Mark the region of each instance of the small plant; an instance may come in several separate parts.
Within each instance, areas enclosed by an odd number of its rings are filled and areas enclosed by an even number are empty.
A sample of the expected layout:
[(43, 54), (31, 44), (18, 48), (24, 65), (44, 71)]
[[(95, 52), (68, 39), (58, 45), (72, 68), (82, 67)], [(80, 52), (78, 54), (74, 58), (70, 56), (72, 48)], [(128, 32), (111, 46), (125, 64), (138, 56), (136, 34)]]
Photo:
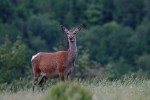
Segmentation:
[(91, 92), (82, 85), (78, 83), (74, 82), (63, 82), (59, 83), (53, 86), (48, 90), (44, 99), (45, 100), (92, 100), (92, 96)]

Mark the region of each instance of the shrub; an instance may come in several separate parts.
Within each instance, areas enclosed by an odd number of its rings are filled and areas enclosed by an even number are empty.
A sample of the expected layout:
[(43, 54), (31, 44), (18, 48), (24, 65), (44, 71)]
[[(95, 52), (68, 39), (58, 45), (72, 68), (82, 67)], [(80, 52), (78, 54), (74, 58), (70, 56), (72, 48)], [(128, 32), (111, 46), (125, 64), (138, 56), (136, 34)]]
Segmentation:
[(82, 85), (78, 83), (72, 82), (63, 82), (59, 83), (53, 86), (48, 90), (44, 99), (45, 100), (92, 100), (92, 95), (90, 91)]

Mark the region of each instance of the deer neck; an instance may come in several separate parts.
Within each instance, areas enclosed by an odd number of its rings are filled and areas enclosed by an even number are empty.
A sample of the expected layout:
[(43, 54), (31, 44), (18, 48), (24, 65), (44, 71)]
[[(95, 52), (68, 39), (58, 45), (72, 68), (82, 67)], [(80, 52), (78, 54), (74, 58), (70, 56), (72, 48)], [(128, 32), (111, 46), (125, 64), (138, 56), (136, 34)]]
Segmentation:
[(74, 62), (77, 56), (77, 50), (76, 43), (76, 39), (74, 42), (70, 42), (69, 40), (69, 51), (68, 49), (69, 54), (68, 59), (68, 63), (69, 65), (67, 66), (73, 66), (71, 65), (75, 63)]

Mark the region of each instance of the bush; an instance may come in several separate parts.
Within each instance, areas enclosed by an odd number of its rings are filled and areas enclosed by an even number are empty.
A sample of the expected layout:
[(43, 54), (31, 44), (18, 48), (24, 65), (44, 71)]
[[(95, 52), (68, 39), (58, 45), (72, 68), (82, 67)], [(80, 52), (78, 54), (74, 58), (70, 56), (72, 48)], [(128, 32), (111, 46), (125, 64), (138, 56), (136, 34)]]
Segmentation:
[(0, 46), (0, 83), (10, 83), (14, 80), (17, 79), (17, 80), (22, 77), (26, 74), (27, 71), (28, 73), (28, 68), (25, 64), (26, 56), (26, 47), (22, 40), (23, 39), (19, 36), (18, 36), (16, 41), (13, 43), (10, 39), (8, 35), (6, 35), (4, 39), (4, 43), (1, 45)]
[(45, 100), (92, 100), (92, 96), (91, 92), (82, 85), (81, 84), (72, 82), (73, 83), (69, 82), (62, 82), (60, 83), (59, 83), (55, 85), (47, 91), (46, 95), (44, 99)]

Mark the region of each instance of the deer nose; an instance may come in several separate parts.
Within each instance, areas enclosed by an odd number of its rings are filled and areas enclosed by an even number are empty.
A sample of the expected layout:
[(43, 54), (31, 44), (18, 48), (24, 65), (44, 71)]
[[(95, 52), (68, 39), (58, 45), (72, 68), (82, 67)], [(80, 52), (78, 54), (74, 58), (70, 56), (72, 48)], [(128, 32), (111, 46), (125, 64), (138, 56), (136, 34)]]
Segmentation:
[(69, 41), (72, 42), (74, 42), (74, 37), (69, 37)]
[(73, 38), (73, 36), (69, 37), (70, 40), (74, 39)]

